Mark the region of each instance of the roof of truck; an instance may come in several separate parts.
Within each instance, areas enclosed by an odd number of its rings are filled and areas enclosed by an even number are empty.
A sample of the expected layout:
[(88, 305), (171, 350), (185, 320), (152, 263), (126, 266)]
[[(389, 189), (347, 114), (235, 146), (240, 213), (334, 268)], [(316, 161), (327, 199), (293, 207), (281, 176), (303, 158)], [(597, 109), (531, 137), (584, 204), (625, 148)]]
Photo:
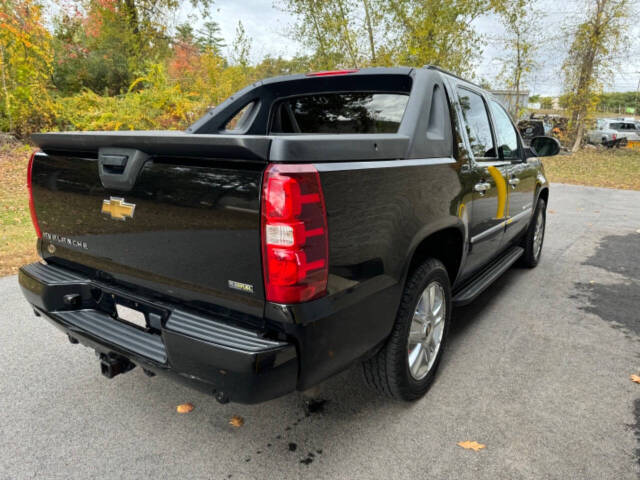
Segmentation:
[(446, 75), (450, 76), (467, 83), (475, 86), (479, 88), (484, 88), (467, 79), (463, 78), (459, 76), (454, 73), (444, 69), (438, 66), (428, 64), (423, 66), (423, 68), (433, 70), (435, 70)]

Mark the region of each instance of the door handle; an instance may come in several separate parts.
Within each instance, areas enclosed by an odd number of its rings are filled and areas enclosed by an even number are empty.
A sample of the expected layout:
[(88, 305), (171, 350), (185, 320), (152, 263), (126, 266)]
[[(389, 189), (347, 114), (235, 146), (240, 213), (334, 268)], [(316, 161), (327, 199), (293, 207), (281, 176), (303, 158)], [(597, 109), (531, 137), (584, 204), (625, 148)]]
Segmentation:
[(481, 182), (474, 185), (474, 191), (479, 193), (480, 195), (484, 195), (489, 188), (490, 190), (491, 184), (487, 182)]
[(520, 183), (520, 179), (516, 177), (513, 177), (509, 179), (508, 182), (512, 187), (514, 190), (519, 183)]

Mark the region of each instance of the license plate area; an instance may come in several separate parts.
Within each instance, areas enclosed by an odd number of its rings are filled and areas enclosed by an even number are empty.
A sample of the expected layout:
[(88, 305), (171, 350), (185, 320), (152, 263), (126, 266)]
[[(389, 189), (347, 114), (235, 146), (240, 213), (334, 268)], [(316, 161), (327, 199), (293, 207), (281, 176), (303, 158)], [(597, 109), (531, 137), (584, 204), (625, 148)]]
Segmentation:
[(166, 309), (150, 303), (144, 300), (126, 295), (119, 291), (103, 289), (97, 301), (99, 309), (108, 313), (116, 320), (145, 331), (149, 333), (161, 333), (162, 326), (168, 317), (170, 312)]
[(117, 318), (120, 320), (138, 327), (142, 329), (147, 330), (148, 326), (146, 314), (143, 312), (121, 304), (116, 302), (115, 306)]

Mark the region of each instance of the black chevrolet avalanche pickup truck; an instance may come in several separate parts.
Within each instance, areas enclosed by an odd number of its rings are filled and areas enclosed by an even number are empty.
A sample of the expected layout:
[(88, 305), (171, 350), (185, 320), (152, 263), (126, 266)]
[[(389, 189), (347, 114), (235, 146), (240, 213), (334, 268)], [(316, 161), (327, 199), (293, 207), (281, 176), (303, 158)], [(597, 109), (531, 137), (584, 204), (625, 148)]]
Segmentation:
[(300, 74), (260, 81), (231, 96), (185, 131), (137, 131), (46, 133), (32, 136), (39, 149), (31, 158), (28, 174), (31, 213), (42, 261), (20, 268), (19, 283), (36, 316), (44, 318), (64, 332), (72, 344), (80, 343), (95, 350), (103, 374), (109, 378), (139, 366), (150, 376), (164, 373), (213, 395), (220, 402), (259, 403), (296, 390), (304, 391), (359, 361), (368, 385), (392, 398), (414, 400), (424, 395), (432, 382), (445, 348), (453, 307), (473, 300), (516, 261), (533, 268), (541, 256), (549, 188), (539, 157), (558, 153), (557, 141), (538, 136), (527, 149), (505, 109), (480, 87), (434, 67), (419, 68), (378, 68)]

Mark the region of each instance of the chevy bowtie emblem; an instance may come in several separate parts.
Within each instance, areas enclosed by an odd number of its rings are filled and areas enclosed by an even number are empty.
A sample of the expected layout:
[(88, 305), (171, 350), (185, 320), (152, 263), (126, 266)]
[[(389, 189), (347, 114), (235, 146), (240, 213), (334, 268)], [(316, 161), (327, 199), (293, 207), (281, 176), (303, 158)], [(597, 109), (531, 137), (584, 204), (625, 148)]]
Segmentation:
[(132, 218), (134, 214), (135, 204), (125, 202), (123, 198), (113, 197), (108, 200), (103, 200), (102, 208), (101, 211), (103, 214), (107, 214), (111, 216), (111, 218), (124, 221), (127, 217)]

